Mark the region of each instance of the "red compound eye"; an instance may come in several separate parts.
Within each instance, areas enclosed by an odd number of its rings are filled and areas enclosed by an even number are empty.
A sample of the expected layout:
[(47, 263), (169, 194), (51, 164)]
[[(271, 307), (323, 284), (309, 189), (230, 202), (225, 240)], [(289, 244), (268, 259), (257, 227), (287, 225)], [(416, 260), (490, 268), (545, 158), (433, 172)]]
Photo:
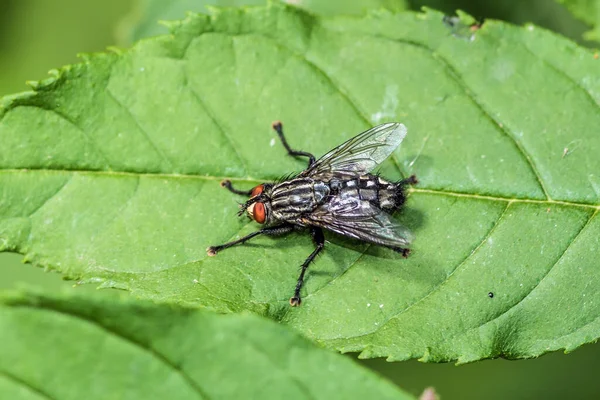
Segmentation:
[(253, 209), (252, 218), (257, 222), (261, 224), (265, 223), (266, 216), (264, 204), (260, 202), (256, 202), (258, 203), (255, 203)]
[(251, 192), (251, 197), (254, 197), (262, 193), (264, 189), (264, 187), (262, 184), (253, 188)]

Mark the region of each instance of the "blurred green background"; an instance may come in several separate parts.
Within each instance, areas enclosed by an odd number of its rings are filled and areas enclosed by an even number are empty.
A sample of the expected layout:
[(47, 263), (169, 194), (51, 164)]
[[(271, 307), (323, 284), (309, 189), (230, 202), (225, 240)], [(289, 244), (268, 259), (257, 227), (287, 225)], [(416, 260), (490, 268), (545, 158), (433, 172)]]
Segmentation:
[[(25, 81), (45, 79), (47, 70), (77, 61), (76, 53), (102, 51), (109, 45), (125, 45), (136, 15), (140, 15), (141, 5), (134, 0), (89, 0), (84, 2), (73, 0), (0, 0), (0, 96), (27, 90)], [(411, 392), (418, 394), (427, 386), (434, 386), (443, 399), (519, 399), (600, 398), (600, 381), (596, 378), (600, 367), (600, 343), (586, 346), (570, 354), (553, 353), (537, 359), (520, 361), (490, 360), (457, 367), (451, 364), (424, 364), (414, 361), (399, 363), (388, 363), (381, 359), (360, 361), (364, 365), (377, 371)], [(520, 24), (530, 22), (556, 31), (589, 47), (598, 44), (582, 42), (581, 35), (588, 28), (574, 18), (561, 6), (550, 0), (531, 0), (475, 1), (412, 0), (407, 2), (415, 10), (424, 5), (450, 13), (459, 7), (477, 18), (497, 18)], [(22, 263), (19, 255), (4, 253), (0, 255), (0, 290), (14, 288), (25, 283), (52, 289), (63, 287), (74, 287), (78, 290), (93, 290), (92, 286), (80, 286), (61, 280), (60, 276)]]

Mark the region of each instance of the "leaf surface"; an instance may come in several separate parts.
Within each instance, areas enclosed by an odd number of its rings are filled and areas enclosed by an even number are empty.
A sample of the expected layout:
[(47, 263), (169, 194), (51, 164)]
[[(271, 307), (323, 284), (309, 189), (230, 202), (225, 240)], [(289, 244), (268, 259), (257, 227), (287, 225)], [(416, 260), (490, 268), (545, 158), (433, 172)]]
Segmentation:
[[(449, 29), (439, 13), (376, 13), (364, 18), (319, 18), (293, 8), (277, 6), (223, 11), (210, 16), (194, 15), (171, 26), (172, 35), (142, 41), (126, 52), (89, 56), (84, 63), (65, 68), (27, 93), (5, 98), (0, 113), (0, 248), (21, 253), (35, 264), (60, 271), (67, 277), (132, 291), (137, 296), (212, 308), (224, 312), (248, 310), (279, 320), (327, 346), (344, 351), (361, 351), (363, 357), (385, 356), (397, 360), (419, 357), (427, 361), (470, 361), (492, 357), (526, 358), (559, 349), (571, 350), (600, 337), (600, 279), (597, 256), (600, 245), (600, 157), (599, 69), (592, 53), (560, 37), (532, 26), (521, 28), (490, 20), (478, 31)], [(235, 215), (241, 198), (222, 189), (218, 182), (225, 177), (244, 189), (303, 168), (306, 163), (286, 156), (269, 123), (282, 119), (292, 147), (321, 154), (368, 127), (387, 121), (401, 121), (408, 127), (408, 136), (381, 172), (392, 180), (415, 172), (420, 180), (399, 218), (416, 236), (411, 257), (405, 260), (393, 252), (329, 235), (325, 253), (309, 269), (301, 308), (288, 307), (300, 264), (313, 249), (309, 236), (296, 234), (281, 238), (261, 238), (208, 259), (205, 248), (257, 230), (257, 225)]]
[(154, 304), (149, 302), (76, 295), (29, 293), (4, 295), (0, 301), (0, 392), (6, 398), (41, 399), (104, 399), (110, 393), (124, 399), (229, 399), (250, 398), (273, 399), (310, 399), (353, 398), (414, 399), (387, 381), (359, 366), (350, 359), (316, 347), (287, 328), (252, 315), (220, 315), (206, 311)]

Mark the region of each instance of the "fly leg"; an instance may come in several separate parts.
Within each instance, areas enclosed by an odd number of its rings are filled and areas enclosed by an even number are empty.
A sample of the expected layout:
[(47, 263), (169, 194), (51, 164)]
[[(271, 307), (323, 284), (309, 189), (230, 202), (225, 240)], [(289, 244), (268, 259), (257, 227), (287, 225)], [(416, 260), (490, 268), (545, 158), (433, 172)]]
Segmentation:
[(301, 272), (297, 282), (293, 297), (291, 297), (289, 301), (291, 306), (297, 306), (301, 304), (300, 291), (303, 285), (305, 273), (309, 265), (314, 259), (324, 248), (325, 240), (323, 232), (321, 228), (311, 227), (311, 233), (314, 242), (316, 246), (315, 250), (311, 253), (301, 266)]
[(310, 153), (302, 151), (299, 151), (291, 149), (284, 136), (282, 125), (281, 121), (277, 121), (272, 124), (273, 129), (278, 133), (278, 135), (287, 151), (289, 155), (296, 156), (301, 156), (308, 157), (309, 159), (308, 167), (312, 166), (315, 162), (315, 156)]
[(238, 244), (242, 244), (254, 237), (262, 234), (271, 236), (284, 234), (290, 232), (294, 229), (292, 225), (286, 224), (282, 225), (264, 228), (257, 231), (251, 233), (237, 240), (232, 241), (221, 245), (213, 246), (208, 247), (206, 251), (209, 256), (214, 256), (220, 251), (227, 248), (234, 246)]
[(236, 194), (250, 196), (252, 191), (252, 189), (246, 191), (242, 190), (235, 189), (232, 185), (230, 180), (223, 180), (220, 184), (221, 186), (225, 188), (231, 192)]
[(408, 257), (410, 254), (410, 249), (406, 248), (396, 247), (391, 247), (391, 249), (398, 253), (400, 253), (404, 258), (408, 258)]
[(418, 179), (417, 178), (414, 174), (404, 179), (399, 182), (399, 184), (403, 186), (406, 185), (414, 185), (419, 183)]

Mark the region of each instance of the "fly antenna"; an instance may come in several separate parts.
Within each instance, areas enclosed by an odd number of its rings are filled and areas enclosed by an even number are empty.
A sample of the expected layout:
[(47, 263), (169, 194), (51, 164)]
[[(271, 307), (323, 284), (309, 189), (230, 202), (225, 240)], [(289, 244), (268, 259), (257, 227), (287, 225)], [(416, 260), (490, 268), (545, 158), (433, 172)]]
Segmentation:
[(260, 201), (264, 201), (268, 198), (263, 194), (261, 192), (261, 194), (254, 197), (245, 202), (246, 203), (241, 204), (241, 209), (237, 212), (238, 216), (242, 216), (248, 207), (253, 204)]

